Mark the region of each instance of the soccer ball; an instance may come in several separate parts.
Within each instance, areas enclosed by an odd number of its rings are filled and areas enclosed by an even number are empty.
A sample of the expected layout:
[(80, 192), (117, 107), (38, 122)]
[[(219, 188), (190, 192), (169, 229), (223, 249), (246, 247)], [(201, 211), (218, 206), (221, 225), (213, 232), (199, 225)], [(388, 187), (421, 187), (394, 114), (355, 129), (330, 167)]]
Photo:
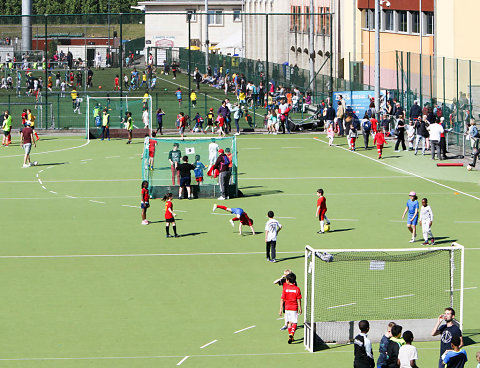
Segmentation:
[(325, 232), (329, 232), (330, 230), (330, 226), (331, 225), (328, 224), (324, 225), (324, 230)]
[(100, 89), (102, 89), (102, 86), (100, 85), (97, 87)]
[(472, 171), (473, 167), (471, 165), (467, 165), (467, 169), (468, 171)]
[(199, 128), (195, 128), (194, 131), (194, 132), (198, 132), (201, 130)]

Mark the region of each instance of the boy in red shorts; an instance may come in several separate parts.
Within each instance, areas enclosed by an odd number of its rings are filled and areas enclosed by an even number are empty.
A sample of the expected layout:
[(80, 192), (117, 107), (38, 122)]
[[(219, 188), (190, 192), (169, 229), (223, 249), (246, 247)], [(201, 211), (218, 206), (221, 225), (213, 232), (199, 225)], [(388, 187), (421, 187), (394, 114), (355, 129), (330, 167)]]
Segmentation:
[(328, 219), (326, 215), (327, 210), (326, 203), (326, 199), (323, 195), (324, 193), (323, 189), (319, 189), (318, 188), (317, 193), (318, 198), (317, 203), (316, 217), (320, 220), (320, 231), (316, 232), (319, 234), (324, 234), (324, 222), (326, 221), (326, 225), (330, 225), (330, 221)]
[[(149, 139), (149, 148), (148, 146), (149, 151), (148, 168), (149, 170), (153, 170), (154, 161), (155, 151), (155, 146), (157, 145), (157, 141), (153, 140), (154, 139)], [(156, 132), (152, 132), (152, 137), (154, 137), (156, 136)]]
[(229, 208), (225, 206), (219, 205), (214, 204), (213, 209), (213, 211), (218, 208), (222, 209), (235, 215), (237, 215), (235, 217), (230, 220), (232, 227), (234, 226), (234, 221), (240, 221), (239, 228), (239, 235), (242, 235), (242, 225), (249, 226), (252, 231), (252, 234), (255, 235), (255, 232), (253, 226), (253, 220), (249, 218), (246, 212), (241, 208)]
[(294, 273), (290, 273), (286, 275), (286, 286), (284, 286), (281, 298), (279, 315), (282, 316), (283, 306), (285, 306), (285, 318), (287, 322), (287, 326), (289, 335), (288, 343), (291, 344), (294, 340), (294, 336), (297, 326), (298, 318), (298, 314), (302, 314), (301, 300), (302, 296), (299, 288), (295, 285), (296, 281), (296, 277)]
[(374, 144), (376, 144), (378, 153), (378, 159), (381, 159), (382, 157), (382, 153), (384, 144), (386, 144), (386, 140), (383, 132), (380, 128), (379, 130), (374, 137)]

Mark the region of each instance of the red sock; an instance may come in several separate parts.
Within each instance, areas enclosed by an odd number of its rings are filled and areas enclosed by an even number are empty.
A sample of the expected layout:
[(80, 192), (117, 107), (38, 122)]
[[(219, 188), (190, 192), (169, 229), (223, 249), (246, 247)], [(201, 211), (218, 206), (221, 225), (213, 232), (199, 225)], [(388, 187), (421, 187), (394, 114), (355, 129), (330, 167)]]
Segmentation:
[(225, 210), (227, 209), (227, 207), (222, 205), (217, 205), (217, 208)]
[(292, 334), (292, 327), (293, 326), (289, 325), (287, 330), (288, 330), (289, 335)]
[(297, 327), (297, 324), (295, 323), (293, 323), (291, 329), (291, 333), (289, 334), (294, 335)]
[(34, 133), (37, 141), (38, 140), (39, 140), (38, 134), (35, 132)]

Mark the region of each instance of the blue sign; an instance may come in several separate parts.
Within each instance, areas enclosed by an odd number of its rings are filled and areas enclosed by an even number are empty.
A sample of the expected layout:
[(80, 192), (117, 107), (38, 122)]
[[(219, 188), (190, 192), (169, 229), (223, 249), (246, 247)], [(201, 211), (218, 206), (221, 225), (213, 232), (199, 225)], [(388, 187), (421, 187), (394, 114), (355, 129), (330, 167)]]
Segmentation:
[[(376, 92), (372, 91), (365, 91), (346, 91), (334, 92), (333, 96), (334, 96), (333, 106), (336, 111), (338, 107), (339, 96), (342, 96), (342, 98), (345, 102), (346, 110), (348, 112), (353, 113), (356, 125), (360, 123), (358, 122), (364, 117), (365, 113), (368, 109), (370, 104), (374, 98)], [(385, 91), (381, 91), (381, 96), (380, 101), (384, 104)]]

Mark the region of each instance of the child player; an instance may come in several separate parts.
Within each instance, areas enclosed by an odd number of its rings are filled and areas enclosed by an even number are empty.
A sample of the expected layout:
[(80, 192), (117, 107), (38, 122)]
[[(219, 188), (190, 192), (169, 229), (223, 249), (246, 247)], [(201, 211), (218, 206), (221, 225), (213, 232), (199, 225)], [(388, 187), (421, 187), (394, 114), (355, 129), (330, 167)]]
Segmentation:
[(179, 107), (181, 107), (182, 101), (182, 92), (180, 88), (180, 87), (176, 90), (175, 94), (179, 104)]
[[(282, 292), (286, 285), (286, 275), (287, 275), (293, 272), (289, 269), (286, 269), (283, 274), (282, 277), (274, 281), (273, 283), (278, 285), (281, 286), (282, 286)], [(285, 321), (284, 326), (281, 327), (280, 330), (286, 330), (288, 327), (288, 322), (285, 314)], [(285, 307), (283, 304), (283, 310), (285, 313)], [(296, 286), (298, 286), (296, 282), (293, 284)]]
[(207, 129), (206, 127), (205, 133), (207, 132), (210, 127), (211, 130), (213, 134), (214, 132), (214, 115), (213, 108), (210, 108), (210, 109), (207, 115)]
[(200, 155), (195, 155), (195, 162), (194, 164), (195, 168), (194, 173), (196, 181), (198, 184), (199, 186), (203, 181), (203, 173), (206, 168), (202, 162), (200, 160)]
[(403, 220), (408, 211), (407, 224), (407, 228), (411, 232), (412, 236), (410, 241), (411, 243), (415, 242), (416, 232), (416, 226), (418, 222), (418, 211), (419, 207), (416, 192), (412, 191), (409, 194), (409, 199), (406, 204), (406, 207), (402, 216)]
[(165, 211), (166, 233), (166, 237), (169, 238), (173, 237), (173, 235), (170, 235), (170, 225), (172, 225), (174, 232), (174, 237), (178, 237), (177, 230), (176, 232), (176, 227), (175, 218), (176, 214), (173, 210), (173, 202), (172, 204), (173, 195), (172, 193), (168, 193), (161, 199), (166, 202), (165, 207)]
[(222, 209), (235, 215), (235, 217), (229, 220), (233, 228), (234, 224), (234, 221), (240, 221), (239, 228), (239, 235), (242, 235), (242, 225), (244, 225), (249, 226), (252, 231), (252, 234), (255, 235), (255, 232), (253, 226), (253, 220), (249, 218), (248, 214), (241, 208), (229, 208), (225, 206), (213, 204), (213, 211), (218, 208)]
[(377, 360), (377, 368), (387, 368), (387, 366), (386, 362), (388, 358), (387, 353), (387, 348), (389, 341), (392, 336), (391, 329), (397, 323), (391, 322), (388, 325), (387, 330), (383, 336), (382, 336), (379, 347), (379, 356)]
[(327, 210), (326, 203), (326, 199), (323, 195), (324, 193), (323, 189), (318, 189), (317, 192), (318, 199), (317, 202), (316, 217), (319, 218), (320, 224), (320, 231), (316, 232), (319, 234), (324, 234), (325, 230), (324, 225), (325, 220), (327, 225), (330, 225), (330, 221), (328, 219), (326, 215)]
[(281, 298), (279, 315), (282, 316), (283, 308), (285, 304), (285, 313), (287, 322), (287, 326), (289, 335), (288, 343), (291, 344), (294, 340), (294, 335), (297, 327), (298, 315), (302, 313), (301, 300), (301, 293), (299, 288), (295, 285), (296, 279), (295, 275), (291, 273), (286, 276), (286, 285), (283, 290)]
[(422, 206), (420, 210), (420, 225), (422, 226), (422, 230), (424, 239), (424, 243), (422, 245), (429, 245), (429, 236), (431, 239), (431, 245), (434, 245), (435, 243), (434, 237), (431, 228), (433, 221), (433, 212), (431, 208), (428, 204), (427, 198), (422, 198)]
[(142, 220), (142, 225), (147, 225), (150, 223), (149, 222), (146, 218), (147, 209), (149, 208), (149, 198), (148, 181), (144, 180), (142, 183), (141, 188), (141, 200)]
[(276, 244), (277, 236), (278, 232), (282, 229), (282, 225), (274, 218), (274, 212), (269, 210), (267, 214), (268, 220), (265, 227), (266, 256), (267, 260), (271, 262), (276, 262)]
[[(148, 141), (149, 143), (148, 148), (149, 152), (148, 167), (149, 170), (153, 170), (154, 160), (155, 152), (155, 148), (157, 144), (157, 141), (153, 139), (150, 139)], [(156, 132), (152, 132), (152, 138), (154, 138), (156, 136)]]
[[(380, 129), (379, 129), (374, 138), (374, 144), (376, 144), (378, 153), (378, 159), (381, 159), (382, 157), (383, 147), (386, 142), (384, 134), (382, 130)], [(372, 126), (373, 128), (373, 123)]]

